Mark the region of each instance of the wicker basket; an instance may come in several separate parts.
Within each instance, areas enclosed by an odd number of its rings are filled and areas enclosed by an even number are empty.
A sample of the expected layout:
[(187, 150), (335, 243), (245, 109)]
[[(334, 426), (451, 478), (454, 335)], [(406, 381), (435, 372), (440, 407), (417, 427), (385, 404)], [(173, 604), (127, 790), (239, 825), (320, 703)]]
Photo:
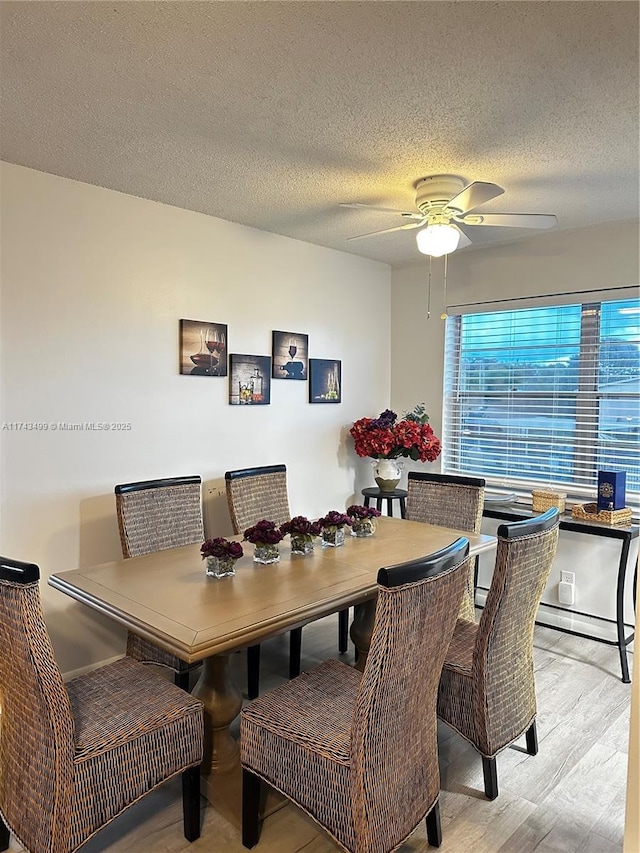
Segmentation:
[(597, 503), (593, 502), (580, 505), (573, 506), (572, 511), (572, 517), (583, 520), (594, 521), (612, 525), (627, 525), (631, 523), (632, 519), (632, 511), (629, 507), (617, 510), (602, 510), (598, 511)]
[(539, 490), (532, 490), (532, 507), (534, 512), (543, 512), (555, 506), (561, 514), (565, 510), (566, 494)]

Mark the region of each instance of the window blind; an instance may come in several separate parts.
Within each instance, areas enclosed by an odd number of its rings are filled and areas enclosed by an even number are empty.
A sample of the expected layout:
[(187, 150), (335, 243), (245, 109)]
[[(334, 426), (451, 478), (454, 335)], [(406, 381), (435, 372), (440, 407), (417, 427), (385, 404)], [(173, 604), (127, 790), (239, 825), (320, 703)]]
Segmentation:
[(557, 487), (571, 495), (595, 497), (598, 470), (627, 471), (627, 504), (638, 504), (640, 488), (640, 299), (629, 299), (477, 313), (448, 317), (446, 329), (443, 429), (443, 471), (451, 473), (480, 474), (493, 484), (530, 489), (537, 484)]

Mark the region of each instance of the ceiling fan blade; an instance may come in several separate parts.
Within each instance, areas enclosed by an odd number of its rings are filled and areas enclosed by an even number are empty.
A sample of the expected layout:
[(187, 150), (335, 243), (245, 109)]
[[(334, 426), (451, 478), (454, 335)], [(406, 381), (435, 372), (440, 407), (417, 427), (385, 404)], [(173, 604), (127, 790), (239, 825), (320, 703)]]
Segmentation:
[(457, 249), (461, 249), (467, 246), (472, 244), (472, 240), (459, 228), (455, 225), (453, 225), (460, 233), (459, 243), (458, 244)]
[(474, 214), (473, 219), (478, 219), (482, 221), (478, 222), (466, 222), (463, 218), (462, 223), (468, 225), (473, 225), (477, 224), (487, 226), (510, 227), (516, 228), (521, 227), (525, 228), (546, 229), (554, 227), (557, 223), (557, 219), (555, 215), (536, 214), (507, 214), (494, 213), (490, 214)]
[(422, 217), (420, 222), (414, 222), (403, 225), (359, 235), (347, 238), (347, 240), (354, 240), (377, 235), (388, 233), (401, 230), (420, 228), (423, 224)]
[(445, 209), (452, 209), (462, 214), (470, 211), (498, 196), (504, 193), (504, 189), (496, 184), (487, 182), (474, 182), (468, 186), (450, 200), (447, 204)]
[(362, 203), (340, 203), (339, 206), (342, 207), (368, 210), (373, 211), (392, 213), (400, 214), (401, 216), (414, 219), (421, 219), (424, 217), (418, 212), (409, 212), (391, 208), (375, 206)]

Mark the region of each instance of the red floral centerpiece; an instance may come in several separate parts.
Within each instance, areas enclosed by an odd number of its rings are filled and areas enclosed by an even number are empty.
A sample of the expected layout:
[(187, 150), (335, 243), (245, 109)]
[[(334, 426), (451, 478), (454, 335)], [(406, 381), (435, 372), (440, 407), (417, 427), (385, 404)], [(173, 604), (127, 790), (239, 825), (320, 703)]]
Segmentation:
[[(384, 411), (375, 419), (365, 417), (356, 421), (351, 428), (350, 433), (354, 439), (356, 453), (361, 457), (369, 457), (378, 461), (375, 467), (375, 478), (381, 491), (393, 491), (399, 482), (401, 474), (400, 462), (395, 461), (402, 457), (423, 462), (436, 460), (441, 453), (441, 444), (429, 424), (424, 404), (419, 404), (399, 420), (396, 413), (388, 409)], [(385, 464), (380, 460), (387, 460), (390, 464)]]
[(278, 562), (280, 558), (278, 545), (285, 535), (278, 527), (275, 522), (264, 519), (259, 521), (253, 526), (246, 529), (243, 534), (243, 541), (248, 541), (254, 544), (254, 561), (263, 564)]
[(318, 522), (312, 522), (307, 518), (303, 516), (297, 516), (280, 526), (280, 531), (284, 534), (290, 534), (291, 548), (292, 553), (306, 554), (313, 551), (313, 539), (321, 534), (322, 530), (322, 525)]
[(381, 515), (380, 511), (372, 507), (368, 507), (360, 505), (352, 505), (347, 508), (346, 513), (352, 520), (352, 527), (351, 534), (356, 537), (361, 538), (367, 537), (374, 534), (376, 527), (374, 519)]
[(319, 520), (322, 530), (323, 546), (337, 547), (344, 544), (345, 539), (344, 534), (344, 526), (352, 526), (352, 520), (349, 516), (338, 511), (332, 510), (325, 516)]
[(219, 537), (206, 540), (201, 547), (201, 551), (202, 559), (207, 559), (207, 565), (206, 572), (208, 576), (217, 577), (231, 576), (235, 574), (235, 563), (244, 553), (242, 545), (238, 542)]

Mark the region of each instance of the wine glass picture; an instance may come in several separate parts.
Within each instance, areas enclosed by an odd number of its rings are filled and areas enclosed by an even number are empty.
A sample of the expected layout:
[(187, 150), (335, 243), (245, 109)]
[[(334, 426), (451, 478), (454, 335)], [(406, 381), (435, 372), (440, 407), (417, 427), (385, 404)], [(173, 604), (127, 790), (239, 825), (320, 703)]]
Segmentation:
[(332, 359), (309, 359), (309, 366), (310, 381), (309, 386), (309, 403), (341, 403), (342, 399), (341, 386), (342, 382), (341, 371), (341, 361)]
[(219, 323), (180, 319), (180, 373), (187, 375), (210, 376), (227, 376), (227, 325)]
[(214, 369), (217, 369), (218, 361), (216, 347), (217, 349), (217, 333), (212, 328), (207, 328), (204, 337), (205, 345), (210, 355), (209, 356), (210, 361), (208, 368), (212, 376), (214, 374)]
[(281, 379), (291, 379), (306, 380), (308, 376), (308, 334), (282, 331), (273, 331), (272, 354), (272, 378)]
[(219, 326), (216, 331), (216, 346), (215, 350), (217, 354), (218, 362), (216, 375), (226, 375), (227, 371), (226, 366), (226, 338), (225, 333)]
[(211, 356), (210, 370), (212, 375), (225, 375), (226, 372), (221, 374), (221, 364), (226, 348), (225, 333), (217, 327), (208, 328), (205, 334), (205, 341), (207, 349)]

